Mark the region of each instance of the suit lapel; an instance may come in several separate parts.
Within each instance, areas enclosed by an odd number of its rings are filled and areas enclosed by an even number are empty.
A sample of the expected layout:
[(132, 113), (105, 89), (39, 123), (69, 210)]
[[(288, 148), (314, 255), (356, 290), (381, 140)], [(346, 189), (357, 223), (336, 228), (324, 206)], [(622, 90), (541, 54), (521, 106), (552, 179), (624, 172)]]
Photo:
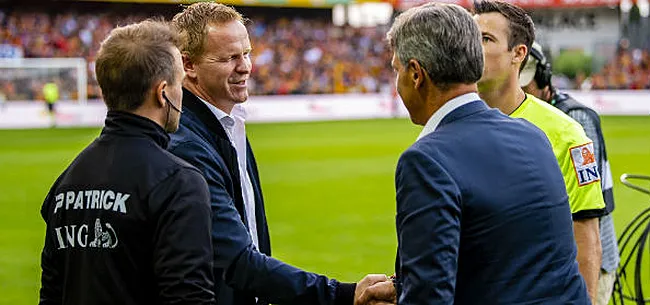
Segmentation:
[(232, 180), (233, 194), (233, 200), (243, 222), (247, 225), (246, 215), (243, 201), (239, 170), (238, 166), (236, 150), (232, 145), (224, 129), (212, 112), (199, 98), (183, 87), (183, 108), (188, 111), (190, 115), (196, 117), (205, 128), (199, 127), (202, 136), (208, 140), (222, 157)]
[(255, 209), (258, 239), (260, 252), (270, 255), (271, 253), (270, 241), (263, 197), (256, 161), (253, 151), (247, 138), (247, 171), (250, 178), (255, 200)]
[(183, 108), (189, 109), (203, 124), (215, 135), (219, 138), (227, 140), (229, 139), (223, 127), (218, 121), (212, 112), (199, 98), (189, 91), (183, 87)]

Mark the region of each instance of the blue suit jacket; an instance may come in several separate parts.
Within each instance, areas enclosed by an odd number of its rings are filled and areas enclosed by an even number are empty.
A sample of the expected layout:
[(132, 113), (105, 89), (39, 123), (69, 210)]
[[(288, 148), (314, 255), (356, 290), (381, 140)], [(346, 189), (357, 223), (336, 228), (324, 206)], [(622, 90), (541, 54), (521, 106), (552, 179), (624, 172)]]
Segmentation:
[(303, 271), (270, 257), (271, 252), (269, 235), (258, 171), (254, 156), (249, 143), (247, 143), (247, 171), (251, 179), (254, 192), (259, 250), (255, 249), (247, 228), (247, 221), (240, 183), (236, 151), (222, 126), (206, 105), (190, 92), (184, 89), (183, 108), (179, 130), (171, 136), (169, 151), (198, 168), (203, 174), (208, 184), (211, 198), (212, 214), (212, 231), (214, 251), (215, 291), (218, 305), (245, 305), (273, 303), (288, 304), (351, 305), (354, 292), (354, 284), (345, 284), (323, 276)]
[(396, 266), (400, 287), (398, 304), (468, 304), (590, 304), (584, 282), (578, 270), (570, 209), (563, 179), (556, 158), (544, 133), (527, 121), (509, 118), (497, 110), (490, 109), (481, 101), (475, 101), (458, 108), (445, 117), (435, 131), (417, 141), (400, 156), (396, 172), (398, 255)]

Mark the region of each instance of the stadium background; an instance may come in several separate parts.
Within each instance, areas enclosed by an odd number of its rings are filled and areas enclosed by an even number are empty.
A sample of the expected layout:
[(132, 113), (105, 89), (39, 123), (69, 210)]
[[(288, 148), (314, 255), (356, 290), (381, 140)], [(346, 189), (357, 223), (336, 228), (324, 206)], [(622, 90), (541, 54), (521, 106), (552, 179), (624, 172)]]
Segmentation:
[[(248, 133), (258, 158), (270, 225), (274, 256), (300, 267), (348, 281), (356, 281), (367, 273), (392, 273), (395, 252), (393, 171), (399, 154), (414, 141), (420, 129), (404, 118), (394, 94), (389, 52), (382, 39), (392, 16), (401, 10), (424, 2), (419, 0), (366, 1), (338, 0), (227, 0), (249, 18), (254, 63), (252, 95), (256, 102), (282, 106), (273, 110), (285, 114), (307, 105), (300, 119), (314, 122), (257, 123), (248, 125)], [(650, 201), (647, 196), (623, 186), (617, 179), (623, 173), (650, 174), (650, 26), (647, 1), (591, 0), (516, 0), (530, 11), (537, 25), (539, 38), (560, 74), (554, 77), (554, 84), (591, 98), (600, 113), (625, 115), (605, 115), (603, 125), (614, 175), (617, 206), (614, 216), (618, 234)], [(93, 58), (102, 39), (114, 26), (154, 16), (171, 17), (180, 9), (177, 0), (86, 1), (0, 0), (0, 58), (84, 58), (88, 81), (84, 103), (75, 82), (79, 76), (69, 70), (3, 68), (0, 59), (0, 128), (15, 116), (14, 109), (32, 109), (28, 117), (18, 117), (18, 121), (47, 121), (41, 88), (45, 82), (55, 80), (59, 86), (63, 106), (84, 109), (101, 103), (101, 95), (93, 76)], [(88, 128), (73, 127), (84, 123), (59, 114), (56, 120), (67, 121), (72, 128), (21, 129), (0, 130), (0, 304), (33, 304), (37, 302), (44, 225), (39, 215), (40, 205), (50, 185), (77, 153), (99, 133), (99, 126)], [(388, 117), (380, 120), (342, 120), (323, 104), (314, 101), (337, 99), (337, 104), (364, 109), (363, 96), (378, 99), (383, 110), (363, 117)], [(447, 0), (467, 7), (472, 3), (464, 0)], [(632, 104), (637, 105), (625, 111), (615, 110)], [(643, 280), (650, 287), (650, 276)], [(266, 112), (260, 111), (261, 122)]]

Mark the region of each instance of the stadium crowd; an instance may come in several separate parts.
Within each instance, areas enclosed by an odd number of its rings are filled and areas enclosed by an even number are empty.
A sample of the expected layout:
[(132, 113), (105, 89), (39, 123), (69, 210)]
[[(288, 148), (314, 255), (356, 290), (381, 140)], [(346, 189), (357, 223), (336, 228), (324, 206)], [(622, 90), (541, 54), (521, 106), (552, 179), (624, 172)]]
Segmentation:
[[(147, 18), (142, 15), (130, 15), (126, 17), (118, 17), (107, 13), (102, 15), (88, 14), (81, 14), (69, 12), (52, 15), (45, 12), (16, 12), (8, 13), (0, 10), (0, 57), (50, 58), (65, 57), (84, 57), (88, 63), (88, 98), (94, 98), (100, 96), (100, 90), (94, 76), (94, 58), (104, 37), (119, 23), (124, 24)], [(0, 89), (6, 96), (8, 100), (24, 100), (41, 99), (41, 88), (44, 83), (54, 79), (61, 89), (61, 99), (75, 98), (76, 90), (74, 76), (71, 71), (61, 70), (45, 72), (37, 77), (29, 76), (15, 79), (7, 73), (2, 73), (0, 77)]]
[(615, 57), (606, 64), (601, 71), (596, 73), (591, 76), (591, 89), (631, 89), (635, 90), (644, 89), (650, 89), (650, 53), (648, 50), (620, 48), (616, 53)]
[(256, 70), (253, 74), (254, 85), (252, 89), (253, 94), (312, 94), (317, 93), (378, 92), (382, 86), (390, 84), (392, 74), (389, 66), (391, 54), (383, 38), (387, 29), (382, 27), (366, 28), (336, 27), (327, 21), (296, 19), (281, 19), (270, 22), (261, 20), (250, 23), (253, 49), (253, 63)]
[[(313, 18), (284, 18), (268, 19), (263, 16), (250, 16), (249, 30), (253, 47), (254, 72), (250, 84), (250, 90), (253, 95), (265, 95), (380, 92), (391, 88), (390, 52), (384, 40), (387, 27), (362, 28), (342, 27), (335, 26), (328, 20)], [(100, 43), (111, 29), (118, 25), (145, 19), (147, 14), (122, 14), (117, 12), (91, 13), (79, 13), (72, 11), (62, 13), (6, 11), (0, 10), (0, 58), (15, 57), (84, 57), (88, 63), (88, 98), (100, 97), (100, 90), (94, 78), (94, 59)], [(623, 50), (601, 70), (590, 77), (591, 89), (650, 89), (650, 56), (648, 50)], [(75, 76), (72, 70), (44, 71), (36, 77), (27, 73), (21, 78), (16, 79), (13, 73), (0, 73), (0, 94), (8, 100), (26, 100), (41, 99), (41, 88), (44, 83), (52, 80), (52, 74), (61, 88), (61, 99), (76, 98)], [(583, 78), (573, 81), (575, 88), (580, 88)]]
[[(366, 92), (377, 92), (391, 83), (390, 53), (383, 39), (386, 29), (382, 27), (370, 28), (335, 27), (328, 21), (300, 18), (268, 20), (261, 18), (251, 18), (249, 28), (254, 49), (253, 58), (255, 72), (252, 77), (251, 93), (261, 95)], [(99, 97), (100, 92), (94, 77), (94, 58), (101, 42), (108, 32), (117, 25), (145, 19), (146, 15), (131, 15), (126, 18), (112, 14), (87, 14), (67, 13), (52, 15), (45, 13), (17, 13), (9, 14), (0, 11), (0, 57), (84, 57), (89, 64), (88, 75), (89, 84), (88, 91), (89, 98)], [(39, 89), (48, 77), (27, 78), (19, 82), (2, 79), (0, 88), (9, 99), (39, 99)], [(58, 81), (71, 84), (62, 88), (64, 97), (66, 91), (75, 91), (74, 83), (66, 79), (65, 71), (57, 74)]]

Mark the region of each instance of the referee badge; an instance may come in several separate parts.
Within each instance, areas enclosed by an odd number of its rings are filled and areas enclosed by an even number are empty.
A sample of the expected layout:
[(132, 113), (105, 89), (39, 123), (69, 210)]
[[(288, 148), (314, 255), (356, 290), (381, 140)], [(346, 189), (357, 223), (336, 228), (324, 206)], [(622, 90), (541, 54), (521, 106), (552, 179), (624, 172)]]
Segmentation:
[(573, 165), (575, 171), (579, 186), (584, 186), (601, 180), (598, 172), (598, 168), (594, 152), (593, 142), (570, 148), (570, 153)]

